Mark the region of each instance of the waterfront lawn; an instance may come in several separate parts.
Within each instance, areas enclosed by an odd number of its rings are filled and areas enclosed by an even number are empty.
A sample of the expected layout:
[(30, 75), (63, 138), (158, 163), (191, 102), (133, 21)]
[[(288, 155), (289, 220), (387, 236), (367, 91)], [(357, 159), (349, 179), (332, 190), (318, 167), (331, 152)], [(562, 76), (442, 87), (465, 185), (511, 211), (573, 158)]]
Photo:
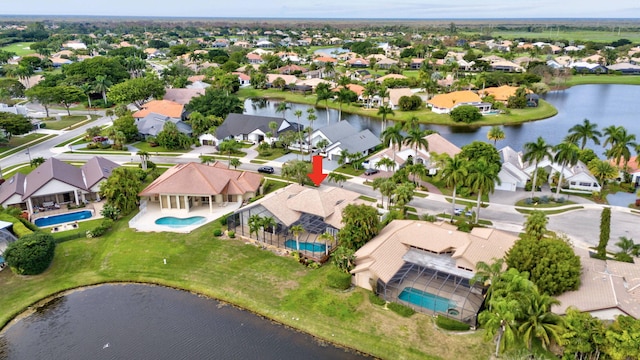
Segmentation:
[(572, 86), (586, 84), (613, 84), (636, 85), (640, 85), (640, 76), (628, 75), (615, 75), (611, 74), (597, 75), (575, 75), (570, 77), (566, 82), (566, 86)]
[(110, 233), (100, 238), (68, 240), (59, 244), (51, 267), (43, 274), (36, 276), (20, 277), (7, 270), (0, 272), (0, 309), (0, 326), (31, 305), (42, 299), (67, 289), (105, 282), (127, 281), (153, 283), (185, 289), (226, 301), (307, 332), (326, 340), (354, 347), (380, 358), (399, 359), (487, 359), (493, 346), (482, 339), (483, 331), (464, 335), (450, 335), (436, 329), (431, 316), (416, 314), (406, 319), (380, 306), (369, 304), (366, 290), (357, 288), (345, 292), (329, 289), (326, 285), (326, 275), (335, 269), (332, 264), (314, 270), (303, 267), (291, 257), (282, 257), (239, 240), (216, 239), (210, 234), (221, 225), (217, 222), (210, 223), (189, 234), (135, 232), (127, 227), (128, 217), (114, 225)]

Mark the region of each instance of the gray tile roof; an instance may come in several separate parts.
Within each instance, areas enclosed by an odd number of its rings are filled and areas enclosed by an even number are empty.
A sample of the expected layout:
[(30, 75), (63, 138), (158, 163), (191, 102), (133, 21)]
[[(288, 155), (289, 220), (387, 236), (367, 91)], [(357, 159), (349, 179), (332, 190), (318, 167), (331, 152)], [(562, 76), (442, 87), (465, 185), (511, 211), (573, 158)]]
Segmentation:
[(159, 132), (161, 132), (166, 122), (170, 121), (177, 125), (178, 131), (179, 131), (190, 136), (192, 132), (191, 126), (188, 124), (183, 122), (178, 119), (172, 118), (165, 115), (154, 113), (150, 113), (150, 114), (139, 120), (136, 124), (139, 132), (144, 135), (157, 136)]
[(113, 170), (119, 166), (118, 164), (102, 157), (95, 156), (91, 159), (81, 167), (81, 169), (84, 175), (86, 186), (89, 189), (95, 185), (102, 180), (108, 178), (111, 174)]
[(294, 130), (294, 126), (283, 118), (251, 115), (232, 113), (227, 116), (225, 120), (216, 130), (216, 137), (219, 139), (224, 139), (229, 137), (248, 134), (258, 129), (264, 133), (270, 132), (269, 123), (273, 121), (277, 123), (279, 128), (281, 128), (282, 122), (285, 122), (290, 125), (278, 132), (281, 133), (288, 130)]
[(3, 203), (7, 200), (12, 196), (16, 194), (22, 196), (24, 192), (24, 184), (25, 174), (20, 173), (16, 173), (16, 174), (3, 183), (0, 187), (0, 204)]
[(332, 144), (346, 137), (356, 134), (359, 131), (353, 127), (349, 122), (345, 121), (340, 121), (333, 124), (317, 129), (317, 131), (323, 134), (330, 142)]
[(347, 149), (351, 153), (359, 152), (363, 152), (376, 147), (382, 143), (379, 138), (373, 134), (370, 130), (366, 129), (359, 132), (359, 133), (340, 139), (340, 141), (329, 147), (327, 150), (328, 151), (338, 146), (341, 149)]
[(88, 190), (83, 179), (82, 170), (79, 168), (54, 158), (50, 158), (26, 176), (26, 180), (25, 191), (23, 195), (23, 200), (28, 198), (44, 186), (54, 179), (83, 190)]

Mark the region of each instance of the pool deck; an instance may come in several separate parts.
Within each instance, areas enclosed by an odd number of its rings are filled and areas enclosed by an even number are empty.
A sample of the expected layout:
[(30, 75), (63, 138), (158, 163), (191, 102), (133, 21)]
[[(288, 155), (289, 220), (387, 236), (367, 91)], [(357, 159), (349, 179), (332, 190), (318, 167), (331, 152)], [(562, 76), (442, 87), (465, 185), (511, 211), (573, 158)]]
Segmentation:
[[(200, 227), (217, 219), (226, 214), (234, 211), (241, 207), (239, 203), (228, 203), (223, 207), (214, 206), (212, 213), (208, 206), (192, 209), (188, 212), (184, 210), (167, 210), (161, 211), (158, 203), (147, 203), (146, 212), (133, 221), (129, 223), (130, 228), (143, 232), (163, 232), (188, 233)], [(168, 217), (186, 218), (196, 216), (201, 216), (205, 218), (205, 222), (198, 224), (181, 227), (174, 227), (154, 224), (156, 220), (162, 217)]]
[[(31, 215), (30, 220), (31, 222), (35, 222), (36, 219), (41, 218), (70, 213), (90, 210), (93, 214), (92, 217), (87, 219), (78, 220), (79, 222), (84, 221), (97, 219), (102, 218), (101, 211), (104, 205), (104, 202), (92, 202), (81, 208), (68, 209), (66, 205), (61, 205), (60, 209), (49, 210), (42, 212), (38, 212)], [(57, 224), (45, 226), (42, 228), (47, 228), (62, 224)]]

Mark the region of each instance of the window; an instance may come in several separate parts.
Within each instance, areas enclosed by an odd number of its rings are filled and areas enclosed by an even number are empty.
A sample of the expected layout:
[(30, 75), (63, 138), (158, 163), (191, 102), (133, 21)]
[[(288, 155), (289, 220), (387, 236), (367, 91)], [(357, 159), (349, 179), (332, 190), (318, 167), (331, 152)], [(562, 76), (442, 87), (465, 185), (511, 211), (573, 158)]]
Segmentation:
[(585, 187), (591, 187), (592, 185), (592, 183), (588, 182), (580, 182), (580, 184), (578, 185)]

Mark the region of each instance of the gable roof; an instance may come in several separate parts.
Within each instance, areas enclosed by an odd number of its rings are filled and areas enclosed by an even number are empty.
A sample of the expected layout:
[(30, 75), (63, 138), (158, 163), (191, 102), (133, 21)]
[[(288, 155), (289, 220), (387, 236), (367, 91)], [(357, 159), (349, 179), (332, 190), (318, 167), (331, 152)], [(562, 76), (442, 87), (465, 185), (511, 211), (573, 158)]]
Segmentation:
[(244, 194), (248, 192), (256, 192), (259, 188), (262, 176), (258, 174), (250, 172), (239, 171), (223, 168), (216, 164), (210, 165), (191, 162), (189, 163), (176, 165), (169, 169), (154, 181), (141, 192), (138, 196), (149, 196), (163, 194), (215, 195), (219, 194), (238, 195)]
[(446, 139), (438, 133), (433, 133), (426, 136), (425, 138), (428, 142), (429, 152), (434, 152), (439, 154), (447, 153), (451, 158), (461, 152), (461, 149)]
[(191, 135), (192, 129), (190, 125), (175, 118), (169, 117), (165, 115), (154, 113), (150, 113), (141, 119), (139, 119), (136, 125), (140, 134), (155, 136), (162, 131), (166, 122), (170, 122), (174, 123), (179, 131), (184, 134)]
[[(216, 133), (217, 138), (222, 139), (232, 136), (244, 135), (251, 133), (256, 130), (262, 131), (263, 133), (270, 132), (269, 123), (273, 121), (278, 124), (279, 133), (289, 130), (291, 128), (291, 124), (283, 118), (231, 113), (230, 113), (222, 124), (217, 128)], [(282, 127), (284, 121), (286, 126), (283, 130)]]
[(185, 105), (190, 102), (192, 98), (206, 94), (205, 93), (205, 89), (198, 89), (190, 88), (192, 89), (184, 88), (170, 88), (166, 90), (163, 100), (167, 100), (183, 105)]
[(332, 144), (347, 136), (350, 136), (357, 133), (359, 131), (354, 127), (347, 121), (338, 121), (338, 122), (325, 126), (314, 131), (320, 133), (326, 137)]
[(450, 93), (444, 94), (440, 94), (436, 95), (431, 99), (427, 103), (439, 108), (451, 109), (457, 105), (463, 103), (477, 103), (481, 102), (480, 96), (470, 91), (467, 90), (463, 91), (455, 91)]
[(87, 189), (89, 189), (101, 181), (108, 178), (111, 174), (114, 169), (120, 166), (116, 163), (112, 161), (102, 157), (96, 156), (87, 161), (81, 168), (83, 174)]
[(16, 173), (16, 174), (3, 183), (0, 187), (0, 204), (6, 201), (14, 195), (18, 195), (22, 198), (24, 191), (24, 182), (27, 175), (20, 173)]
[(54, 158), (50, 158), (26, 176), (25, 183), (25, 190), (23, 195), (23, 199), (28, 198), (52, 180), (57, 180), (59, 181), (83, 190), (88, 190), (84, 182), (82, 170), (79, 168)]
[(366, 129), (355, 134), (342, 138), (337, 142), (328, 147), (326, 151), (328, 152), (335, 148), (346, 149), (351, 153), (359, 153), (364, 152), (377, 146), (381, 144), (379, 137), (375, 136), (370, 130)]
[(142, 110), (137, 111), (133, 115), (134, 118), (142, 118), (152, 113), (162, 114), (163, 115), (174, 118), (181, 118), (184, 110), (184, 105), (178, 103), (173, 101), (165, 100), (153, 100), (148, 102), (142, 106)]

